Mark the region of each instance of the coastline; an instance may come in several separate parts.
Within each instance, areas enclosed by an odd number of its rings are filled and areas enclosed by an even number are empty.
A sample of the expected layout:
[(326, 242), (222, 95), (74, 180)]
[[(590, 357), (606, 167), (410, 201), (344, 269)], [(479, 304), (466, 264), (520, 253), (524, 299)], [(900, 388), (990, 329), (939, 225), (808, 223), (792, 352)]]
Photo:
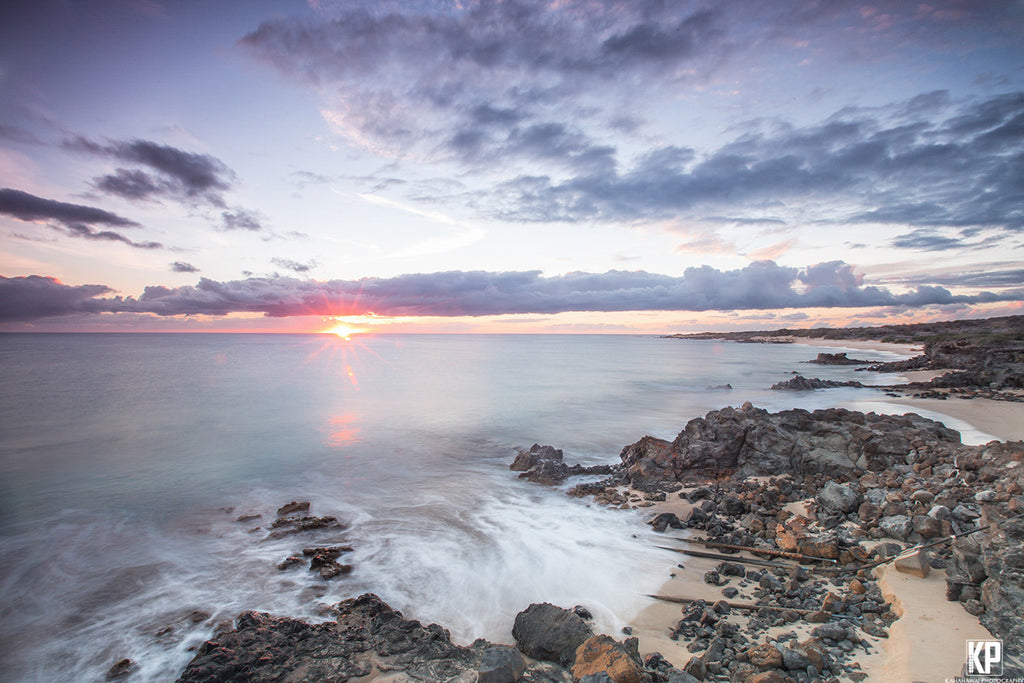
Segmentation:
[[(987, 639), (993, 637), (977, 618), (967, 613), (959, 602), (946, 600), (946, 571), (937, 569), (924, 579), (896, 571), (891, 563), (876, 568), (874, 574), (884, 595), (900, 618), (893, 623), (887, 638), (876, 643), (872, 652), (859, 654), (855, 659), (869, 680), (900, 680), (939, 681), (953, 678), (962, 672), (966, 639)], [(888, 396), (878, 391), (870, 400), (845, 402), (836, 405), (854, 410), (901, 414), (913, 412), (942, 421), (961, 422), (997, 441), (1024, 441), (1024, 403), (978, 398), (967, 399), (956, 397), (943, 399)], [(656, 651), (675, 666), (681, 668), (694, 656), (669, 638), (667, 633), (682, 612), (677, 604), (653, 601), (630, 621), (642, 652)], [(668, 565), (671, 576), (659, 588), (659, 595), (716, 601), (723, 599), (719, 589), (704, 582), (701, 577), (718, 563), (714, 560), (680, 556), (677, 565)], [(793, 338), (792, 343), (818, 348), (839, 348), (900, 354), (909, 358), (920, 353), (921, 345), (889, 343), (869, 340), (840, 340)], [(685, 520), (691, 504), (674, 497), (650, 507), (651, 515), (670, 511)], [(899, 372), (899, 377), (908, 382), (926, 382), (947, 372), (943, 369)], [(808, 628), (792, 628), (803, 636)], [(682, 530), (675, 536), (689, 536), (690, 532)]]
[(835, 339), (797, 337), (776, 337), (775, 343), (783, 342), (813, 347), (838, 348), (847, 348), (868, 351), (874, 351), (903, 354), (909, 357), (919, 354), (923, 348), (921, 344), (884, 342), (872, 340)]
[[(870, 399), (843, 403), (839, 406), (862, 410), (861, 406), (872, 404), (884, 404), (893, 408), (890, 412), (906, 413), (921, 410), (950, 418), (967, 424), (979, 432), (1001, 441), (1024, 441), (1024, 402), (1001, 401), (982, 397), (967, 399), (951, 395), (945, 399), (888, 396), (878, 390)], [(843, 348), (905, 354), (908, 358), (920, 352), (920, 345), (890, 343), (868, 340), (838, 340), (793, 338), (793, 343), (810, 347)], [(949, 372), (945, 370), (919, 370), (898, 372), (899, 377), (908, 382), (925, 382)]]

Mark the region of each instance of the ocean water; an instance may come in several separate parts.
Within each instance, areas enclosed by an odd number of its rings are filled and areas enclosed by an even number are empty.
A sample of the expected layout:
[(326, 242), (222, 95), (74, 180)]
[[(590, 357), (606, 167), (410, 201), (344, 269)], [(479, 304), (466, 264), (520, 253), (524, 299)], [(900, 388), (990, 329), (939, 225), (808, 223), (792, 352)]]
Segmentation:
[[(534, 601), (586, 605), (602, 628), (614, 633), (646, 604), (643, 594), (657, 590), (675, 561), (656, 549), (642, 511), (607, 510), (521, 480), (507, 469), (517, 450), (538, 442), (563, 448), (569, 463), (617, 462), (621, 448), (647, 434), (672, 439), (691, 417), (748, 400), (770, 410), (870, 402), (872, 390), (842, 389), (800, 393), (767, 390), (791, 373), (885, 385), (895, 376), (802, 364), (818, 351), (802, 345), (758, 345), (606, 335), (360, 335), (347, 340), (327, 335), (0, 335), (0, 659), (2, 680), (99, 681), (112, 663), (127, 656), (139, 665), (129, 681), (173, 681), (216, 624), (250, 608), (318, 621), (327, 605), (371, 590), (410, 617), (442, 624), (464, 644), (478, 637), (508, 643), (514, 615)], [(268, 540), (265, 529), (278, 507), (292, 500), (310, 500), (315, 515), (334, 515), (349, 526), (338, 534)], [(326, 583), (305, 569), (278, 571), (275, 564), (313, 541), (347, 543), (356, 549), (342, 559), (356, 567), (352, 574)], [(857, 351), (850, 354), (883, 361), (904, 357), (892, 353)]]

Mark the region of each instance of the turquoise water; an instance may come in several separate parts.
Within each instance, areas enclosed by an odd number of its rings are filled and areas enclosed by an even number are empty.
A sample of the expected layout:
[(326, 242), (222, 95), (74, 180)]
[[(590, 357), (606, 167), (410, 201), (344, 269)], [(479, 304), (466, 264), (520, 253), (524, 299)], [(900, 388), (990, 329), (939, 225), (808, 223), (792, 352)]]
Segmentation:
[[(376, 592), (411, 617), (442, 623), (465, 643), (478, 636), (506, 642), (514, 614), (536, 600), (588, 605), (607, 628), (617, 628), (642, 606), (639, 595), (659, 586), (670, 564), (653, 550), (641, 513), (600, 510), (556, 491), (518, 481), (507, 469), (517, 449), (539, 443), (564, 448), (568, 462), (617, 462), (621, 448), (647, 434), (672, 439), (693, 416), (748, 400), (764, 408), (819, 407), (871, 397), (870, 390), (841, 389), (799, 394), (767, 390), (793, 371), (820, 377), (888, 384), (894, 377), (804, 364), (817, 350), (797, 345), (756, 345), (632, 336), (364, 335), (347, 340), (321, 335), (7, 335), (0, 337), (0, 635), (10, 680), (98, 680), (114, 660), (129, 656), (141, 666), (134, 680), (173, 680), (191, 656), (189, 648), (210, 635), (214, 622), (253, 608), (316, 619), (322, 606), (367, 591)], [(267, 541), (253, 529), (289, 500), (310, 500), (317, 515), (333, 514), (351, 525), (343, 539), (354, 547), (352, 576), (325, 584), (308, 573), (278, 572), (274, 565), (302, 545), (294, 539)], [(195, 625), (183, 617), (195, 608), (213, 616)], [(856, 355), (887, 361), (901, 356), (859, 351)], [(250, 512), (264, 517), (248, 525), (233, 521)]]

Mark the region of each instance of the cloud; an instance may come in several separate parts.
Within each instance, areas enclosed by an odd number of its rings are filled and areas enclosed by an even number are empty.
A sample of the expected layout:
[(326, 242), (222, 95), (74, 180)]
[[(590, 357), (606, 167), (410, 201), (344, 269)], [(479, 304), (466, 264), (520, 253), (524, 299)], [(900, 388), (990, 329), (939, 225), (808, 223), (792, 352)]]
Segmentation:
[[(943, 54), (996, 43), (1013, 49), (1024, 15), (1013, 3), (940, 1), (924, 4), (886, 2), (868, 7), (849, 2), (746, 2), (727, 0), (706, 5), (639, 0), (608, 3), (585, 0), (499, 0), (427, 3), (364, 2), (353, 0), (310, 16), (268, 20), (239, 41), (245, 51), (320, 93), (325, 119), (354, 146), (403, 161), (447, 161), (487, 172), (470, 176), (477, 185), (460, 197), (484, 216), (518, 222), (640, 222), (673, 218), (697, 220), (734, 211), (746, 220), (777, 220), (787, 206), (800, 205), (805, 222), (844, 225), (877, 223), (926, 228), (983, 226), (1012, 231), (1024, 229), (1020, 159), (1024, 151), (1024, 93), (1010, 93), (976, 101), (956, 100), (945, 90), (917, 94), (888, 107), (846, 108), (813, 125), (752, 125), (718, 148), (689, 149), (652, 134), (638, 110), (656, 112), (699, 89), (730, 81), (756, 89), (750, 65), (769, 59), (795, 60), (798, 53), (847, 62), (872, 61), (894, 44)], [(924, 241), (897, 239), (895, 246), (918, 249)], [(848, 64), (832, 61), (839, 79)]]
[[(352, 2), (314, 18), (284, 18), (267, 21), (241, 39), (240, 45), (258, 59), (318, 90), (325, 100), (324, 117), (354, 145), (406, 158), (414, 149), (425, 154), (440, 145), (447, 153), (469, 160), (500, 151), (526, 153), (532, 136), (549, 134), (564, 123), (539, 118), (539, 108), (568, 104), (571, 97), (648, 72), (663, 81), (666, 74), (680, 72), (672, 67), (716, 57), (723, 34), (717, 23), (718, 13), (664, 2), (587, 3), (576, 0), (557, 3), (535, 0), (500, 0), (462, 3), (456, 9), (447, 3), (408, 5)], [(565, 137), (555, 149), (532, 148), (550, 158), (565, 151), (577, 156), (589, 144), (577, 129), (572, 145)]]
[(255, 212), (252, 212), (242, 209), (237, 208), (232, 211), (225, 211), (221, 214), (223, 222), (221, 227), (225, 230), (235, 230), (260, 231), (263, 227), (259, 217)]
[(181, 261), (176, 261), (171, 264), (171, 271), (178, 273), (196, 273), (201, 270), (190, 263)]
[(271, 262), (279, 267), (299, 273), (304, 273), (308, 272), (317, 266), (316, 261), (311, 261), (308, 263), (304, 263), (289, 259), (279, 258), (276, 257), (271, 259)]
[[(577, 272), (546, 278), (538, 271), (503, 272), (459, 271), (354, 280), (317, 281), (275, 276), (223, 282), (202, 278), (197, 285), (172, 288), (149, 285), (139, 298), (96, 299), (104, 290), (84, 292), (69, 304), (67, 287), (44, 277), (61, 305), (40, 307), (39, 317), (75, 312), (75, 303), (85, 312), (150, 313), (163, 316), (188, 315), (223, 315), (235, 312), (262, 313), (271, 317), (357, 315), (372, 313), (384, 316), (476, 316), (514, 314), (552, 314), (571, 311), (604, 312), (655, 310), (665, 311), (758, 310), (818, 307), (832, 308), (966, 304), (1024, 300), (1024, 289), (963, 295), (935, 286), (924, 286), (899, 294), (874, 286), (864, 286), (848, 264), (832, 262), (799, 269), (764, 261), (737, 270), (723, 271), (706, 266), (687, 269), (680, 277), (637, 271), (609, 271), (601, 274)], [(10, 278), (15, 284), (25, 278)]]
[(140, 139), (99, 143), (83, 137), (75, 137), (64, 142), (66, 149), (107, 157), (143, 166), (148, 170), (118, 168), (114, 173), (101, 176), (93, 180), (94, 186), (101, 191), (133, 200), (168, 198), (196, 203), (204, 203), (223, 208), (226, 204), (222, 193), (230, 189), (235, 174), (222, 162), (213, 156), (189, 152), (174, 147)]
[(0, 276), (0, 321), (7, 322), (30, 320), (47, 317), (82, 313), (99, 312), (110, 307), (113, 300), (95, 298), (113, 291), (104, 285), (67, 286), (52, 277), (33, 276), (9, 278)]
[[(754, 219), (778, 216), (780, 204), (800, 203), (815, 221), (837, 224), (888, 223), (927, 228), (950, 227), (973, 228), (984, 227), (1015, 231), (1024, 230), (1024, 209), (1018, 199), (1024, 192), (1024, 176), (1019, 169), (1024, 152), (1024, 92), (965, 105), (948, 121), (891, 122), (883, 114), (841, 113), (818, 125), (747, 134), (702, 156), (669, 147), (656, 150), (639, 159), (632, 167), (618, 172), (611, 165), (599, 171), (556, 180), (549, 176), (521, 176), (497, 185), (488, 200), (494, 214), (505, 219), (529, 221), (625, 221), (699, 215), (712, 209), (745, 207)], [(959, 245), (927, 234), (913, 234), (895, 239), (894, 247), (933, 249)], [(850, 204), (873, 208), (850, 212), (840, 207)]]
[(118, 232), (111, 230), (97, 230), (92, 226), (97, 225), (120, 227), (139, 227), (138, 223), (102, 209), (43, 198), (22, 191), (4, 187), (0, 192), (0, 214), (5, 214), (26, 222), (52, 221), (50, 226), (68, 235), (92, 240), (121, 242), (136, 248), (151, 249), (162, 248), (159, 242), (136, 242)]
[(1024, 268), (1016, 267), (1008, 268), (1002, 263), (987, 264), (984, 270), (976, 270), (981, 264), (972, 266), (968, 269), (938, 274), (927, 273), (898, 278), (890, 278), (890, 281), (904, 283), (911, 281), (947, 286), (976, 288), (974, 287), (1024, 287)]

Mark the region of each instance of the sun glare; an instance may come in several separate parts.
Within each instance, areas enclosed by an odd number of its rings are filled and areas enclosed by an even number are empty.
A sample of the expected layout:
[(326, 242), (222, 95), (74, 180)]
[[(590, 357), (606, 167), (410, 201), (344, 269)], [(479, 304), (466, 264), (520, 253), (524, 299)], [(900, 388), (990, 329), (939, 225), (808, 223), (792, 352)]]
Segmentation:
[(354, 335), (364, 332), (366, 330), (343, 323), (340, 323), (328, 329), (326, 333), (332, 334), (340, 338), (347, 340), (351, 338)]

